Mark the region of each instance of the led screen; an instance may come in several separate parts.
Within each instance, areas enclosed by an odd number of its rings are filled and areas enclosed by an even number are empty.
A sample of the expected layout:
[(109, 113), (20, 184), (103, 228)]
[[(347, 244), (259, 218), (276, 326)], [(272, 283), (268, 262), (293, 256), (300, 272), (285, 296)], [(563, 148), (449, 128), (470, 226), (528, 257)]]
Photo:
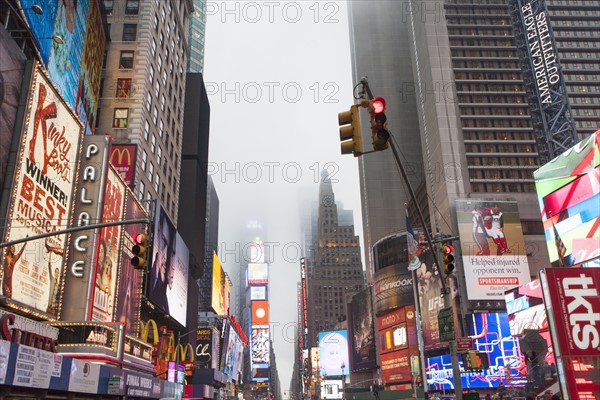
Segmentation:
[(249, 263), (247, 271), (247, 282), (249, 286), (258, 285), (266, 285), (268, 282), (268, 264), (264, 263)]
[[(349, 366), (348, 344), (347, 331), (345, 330), (336, 330), (338, 331), (319, 332), (319, 366), (322, 372), (323, 373), (329, 376), (338, 376), (343, 374), (342, 365)], [(347, 374), (347, 369), (344, 370)]]

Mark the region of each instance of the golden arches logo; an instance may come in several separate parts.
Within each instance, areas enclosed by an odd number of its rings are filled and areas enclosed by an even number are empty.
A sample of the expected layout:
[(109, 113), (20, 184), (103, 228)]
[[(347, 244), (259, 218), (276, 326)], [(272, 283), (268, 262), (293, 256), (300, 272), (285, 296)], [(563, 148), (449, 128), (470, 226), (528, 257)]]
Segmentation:
[[(192, 362), (192, 364), (195, 360), (195, 356), (193, 346), (189, 343), (184, 346), (184, 345), (180, 343), (175, 349), (175, 350), (171, 355), (171, 360), (169, 361), (177, 361), (177, 352), (179, 351), (180, 356), (178, 361), (182, 362), (187, 361)], [(188, 355), (189, 353), (189, 360), (185, 360)]]
[[(131, 146), (125, 146), (117, 147), (116, 145), (112, 148), (110, 160), (113, 165), (117, 165), (121, 166), (126, 165), (133, 165), (133, 157), (131, 153)], [(123, 163), (123, 159), (127, 156), (127, 163)]]
[(142, 327), (140, 336), (143, 341), (148, 342), (148, 335), (149, 327), (152, 326), (153, 342), (154, 345), (158, 345), (159, 341), (158, 329), (157, 325), (155, 321), (151, 319), (149, 319), (144, 326), (143, 322), (141, 325)]

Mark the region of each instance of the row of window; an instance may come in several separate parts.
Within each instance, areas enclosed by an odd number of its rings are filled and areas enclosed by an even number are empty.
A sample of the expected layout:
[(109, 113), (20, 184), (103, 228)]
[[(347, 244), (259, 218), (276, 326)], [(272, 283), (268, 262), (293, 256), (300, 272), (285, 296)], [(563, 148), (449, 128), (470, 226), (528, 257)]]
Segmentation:
[(528, 153), (536, 153), (535, 145), (531, 144), (513, 144), (509, 143), (503, 144), (474, 144), (470, 143), (465, 145), (465, 149), (466, 153), (517, 153), (521, 154)]
[[(125, 15), (136, 15), (139, 13), (139, 9), (140, 1), (138, 0), (125, 0)], [(115, 14), (114, 6), (115, 0), (104, 0), (104, 8), (108, 16)]]
[(477, 183), (471, 182), (471, 191), (478, 193), (520, 193), (518, 192), (530, 193), (535, 191), (535, 187), (533, 182), (529, 183), (501, 183), (497, 182), (491, 183)]
[(491, 156), (481, 157), (477, 157), (467, 156), (467, 162), (469, 166), (517, 166), (539, 168), (539, 161), (537, 157), (495, 157)]

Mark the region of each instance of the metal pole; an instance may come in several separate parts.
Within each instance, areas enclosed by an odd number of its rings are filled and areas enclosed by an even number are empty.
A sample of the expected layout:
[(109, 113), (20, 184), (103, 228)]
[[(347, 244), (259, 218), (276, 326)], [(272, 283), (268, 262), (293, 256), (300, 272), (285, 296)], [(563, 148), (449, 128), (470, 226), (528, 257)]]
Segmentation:
[[(435, 262), (439, 269), (442, 269), (438, 259), (438, 255), (433, 243), (429, 230), (426, 225), (421, 209), (417, 201), (416, 197), (408, 179), (407, 175), (398, 155), (394, 142), (389, 140), (389, 145), (393, 152), (397, 164), (399, 168), (419, 217), (426, 239)], [(457, 353), (456, 342), (453, 340), (449, 342), (449, 347), (452, 365), (455, 394), (456, 400), (462, 400), (462, 385)], [(444, 302), (444, 307), (450, 307), (454, 308), (450, 296), (450, 291), (446, 285), (445, 279), (441, 279), (442, 285), (442, 291)], [(423, 384), (426, 385), (426, 379)]]

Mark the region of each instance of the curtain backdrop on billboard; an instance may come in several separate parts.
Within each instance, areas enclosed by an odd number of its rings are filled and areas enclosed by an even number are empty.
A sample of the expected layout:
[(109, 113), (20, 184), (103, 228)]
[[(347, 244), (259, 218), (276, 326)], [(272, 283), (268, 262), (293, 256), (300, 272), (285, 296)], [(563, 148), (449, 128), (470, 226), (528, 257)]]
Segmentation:
[[(58, 94), (40, 66), (35, 66), (33, 75), (23, 129), (7, 216), (4, 241), (10, 241), (44, 233), (56, 232), (71, 226), (71, 214), (82, 131), (80, 123)], [(61, 280), (68, 238), (63, 234), (11, 246), (4, 250), (1, 267), (2, 277), (1, 294), (43, 313), (55, 315), (56, 311), (51, 306), (55, 289)]]
[(524, 241), (517, 204), (512, 201), (488, 201), (472, 199), (465, 200), (457, 199), (456, 208), (462, 256), (462, 265), (465, 277), (468, 300), (504, 300), (505, 291), (524, 284), (530, 282), (530, 275)]
[[(114, 316), (116, 301), (116, 286), (121, 256), (121, 241), (123, 226), (118, 225), (101, 228), (98, 255), (96, 262), (93, 303), (91, 320), (101, 322), (112, 322)], [(124, 212), (126, 186), (113, 169), (109, 168), (107, 175), (102, 216), (102, 222), (110, 222), (122, 220)]]

